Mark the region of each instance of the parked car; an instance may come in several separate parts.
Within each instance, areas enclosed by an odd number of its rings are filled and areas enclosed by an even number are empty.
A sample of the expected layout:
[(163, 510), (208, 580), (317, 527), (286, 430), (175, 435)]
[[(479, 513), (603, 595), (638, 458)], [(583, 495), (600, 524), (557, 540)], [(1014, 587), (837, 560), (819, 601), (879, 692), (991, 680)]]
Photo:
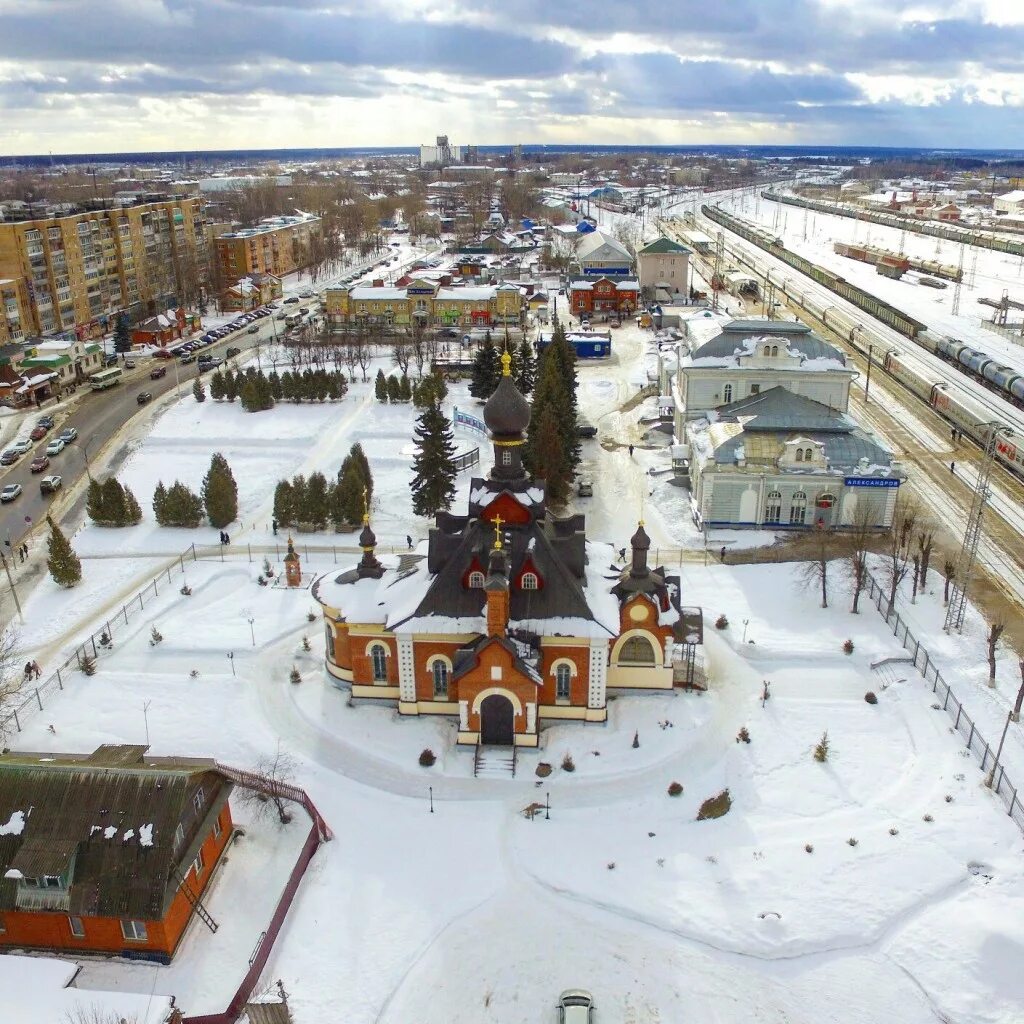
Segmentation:
[(577, 493), (579, 497), (593, 497), (593, 482), (586, 478), (581, 478), (578, 483), (577, 488)]
[(12, 443), (11, 448), (21, 454), (27, 453), (32, 447), (32, 441), (23, 439)]
[(594, 1018), (593, 1012), (594, 1008), (593, 998), (589, 992), (579, 989), (571, 989), (563, 992), (559, 998), (558, 1005), (558, 1024), (593, 1024)]
[(17, 497), (21, 495), (23, 489), (21, 484), (17, 483), (11, 483), (4, 486), (0, 492), (0, 502), (6, 503), (14, 501)]
[(182, 355), (179, 360), (181, 364), (189, 364), (195, 361), (195, 357), (189, 352)]
[(585, 438), (590, 438), (596, 436), (597, 432), (596, 426), (581, 417), (577, 419), (577, 426), (576, 428), (577, 436)]
[(117, 365), (118, 359), (116, 352), (115, 354), (106, 355), (104, 362), (105, 367), (109, 367)]
[(260, 328), (258, 324), (252, 324), (247, 330), (247, 334), (254, 334), (258, 333)]
[(51, 494), (59, 490), (62, 485), (62, 477), (58, 475), (51, 475), (42, 478), (40, 481), (40, 490), (42, 494)]
[(298, 303), (301, 300), (296, 296), (292, 296), (287, 298), (282, 301), (286, 304)]
[(229, 347), (225, 353), (225, 358), (232, 358), (240, 354), (240, 349), (236, 347)]
[(49, 458), (45, 455), (41, 455), (34, 458), (30, 465), (30, 471), (33, 473), (39, 473), (46, 469), (49, 465)]
[(55, 426), (55, 422), (52, 416), (46, 415), (39, 418), (36, 425), (41, 426), (49, 430)]
[(30, 436), (31, 440), (36, 441), (43, 439), (47, 433), (47, 428), (41, 426), (37, 426), (32, 429)]
[(62, 438), (58, 437), (48, 443), (46, 450), (46, 456), (54, 456), (59, 454), (64, 450), (66, 443)]
[(126, 359), (124, 363), (124, 369), (135, 369), (136, 365), (135, 361), (130, 359)]
[(289, 315), (287, 312), (280, 312), (275, 318), (280, 321), (286, 320)]
[(13, 449), (7, 449), (0, 456), (0, 465), (8, 466), (13, 464), (21, 458), (22, 453)]
[(156, 380), (166, 376), (167, 371), (165, 367), (157, 367), (150, 371), (149, 376), (151, 380)]
[(153, 397), (151, 392), (143, 391), (138, 394), (136, 398), (137, 404), (143, 405), (149, 402)]
[(58, 436), (62, 440), (67, 444), (77, 439), (78, 433), (76, 428), (70, 426), (63, 429)]
[(198, 364), (198, 371), (200, 374), (216, 368), (222, 364), (223, 360), (211, 358), (210, 360), (203, 361)]

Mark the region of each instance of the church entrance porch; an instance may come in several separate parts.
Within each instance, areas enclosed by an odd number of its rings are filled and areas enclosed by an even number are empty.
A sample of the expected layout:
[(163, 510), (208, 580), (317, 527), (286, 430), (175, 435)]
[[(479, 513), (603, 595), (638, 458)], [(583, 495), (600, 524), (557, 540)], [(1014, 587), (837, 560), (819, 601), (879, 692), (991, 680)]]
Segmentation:
[(480, 742), (485, 745), (498, 745), (511, 746), (514, 741), (514, 710), (511, 700), (500, 694), (491, 694), (482, 701), (480, 707)]

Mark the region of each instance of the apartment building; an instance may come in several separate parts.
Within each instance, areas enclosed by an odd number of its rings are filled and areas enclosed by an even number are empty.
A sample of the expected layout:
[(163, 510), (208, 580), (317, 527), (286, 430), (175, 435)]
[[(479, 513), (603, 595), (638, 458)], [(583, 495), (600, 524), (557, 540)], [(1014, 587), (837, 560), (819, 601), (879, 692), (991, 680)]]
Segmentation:
[[(162, 197), (158, 200), (121, 204), (99, 199), (55, 214), (0, 223), (0, 278), (22, 283), (25, 302), (19, 319), (24, 336), (73, 331), (78, 338), (101, 337), (115, 315), (125, 310), (134, 321), (163, 308), (198, 299), (204, 274), (206, 242), (199, 198)], [(5, 298), (5, 314), (10, 310)]]
[(0, 279), (0, 331), (0, 348), (8, 344), (24, 341), (26, 326), (28, 319), (28, 294), (23, 279)]
[(321, 231), (321, 218), (311, 214), (300, 214), (267, 218), (257, 226), (219, 234), (215, 241), (221, 280), (233, 285), (241, 278), (252, 273), (270, 274), (278, 278), (304, 267), (309, 263), (312, 239)]

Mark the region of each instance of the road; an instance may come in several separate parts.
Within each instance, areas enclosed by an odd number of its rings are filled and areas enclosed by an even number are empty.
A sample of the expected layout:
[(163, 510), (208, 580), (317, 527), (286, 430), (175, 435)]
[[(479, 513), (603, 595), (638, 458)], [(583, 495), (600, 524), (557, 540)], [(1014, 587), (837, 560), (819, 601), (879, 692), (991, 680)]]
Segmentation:
[[(174, 359), (165, 361), (136, 356), (138, 367), (113, 388), (98, 393), (83, 388), (79, 398), (55, 413), (57, 424), (45, 439), (35, 443), (33, 449), (0, 476), (0, 484), (21, 483), (24, 492), (13, 502), (0, 506), (0, 532), (6, 553), (10, 554), (46, 516), (52, 503), (59, 502), (62, 495), (42, 496), (38, 482), (42, 476), (56, 474), (63, 478), (63, 488), (66, 493), (86, 474), (86, 461), (92, 464), (104, 448), (136, 414), (149, 406), (138, 406), (137, 395), (145, 390), (151, 392), (154, 400), (177, 387), (190, 388), (196, 374), (196, 364), (179, 365)], [(248, 334), (244, 328), (219, 340), (201, 351), (220, 356), (228, 346), (244, 350), (273, 339), (275, 326), (271, 317), (259, 321), (260, 333)], [(42, 474), (32, 474), (29, 468), (32, 459), (45, 451), (47, 443), (69, 425), (78, 431), (78, 438), (59, 455), (51, 457), (49, 466)], [(168, 375), (158, 380), (149, 379), (149, 370), (157, 366), (166, 366)], [(33, 413), (27, 421), (32, 422), (37, 418)], [(39, 415), (47, 412), (45, 404)]]

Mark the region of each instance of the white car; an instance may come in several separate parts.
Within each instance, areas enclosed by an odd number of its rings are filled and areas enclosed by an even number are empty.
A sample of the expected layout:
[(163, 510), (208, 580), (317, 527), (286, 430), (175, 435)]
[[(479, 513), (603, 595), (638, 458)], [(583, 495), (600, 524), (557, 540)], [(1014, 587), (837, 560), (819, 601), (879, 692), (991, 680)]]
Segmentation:
[(49, 442), (46, 448), (46, 456), (52, 456), (60, 454), (65, 449), (65, 441), (58, 437)]
[(22, 485), (18, 483), (12, 483), (4, 486), (0, 492), (0, 502), (5, 503), (14, 501), (22, 492)]
[(10, 447), (11, 449), (20, 453), (20, 454), (24, 454), (31, 450), (32, 446), (31, 440), (23, 439), (12, 443)]
[(580, 989), (571, 989), (563, 992), (559, 998), (558, 1005), (558, 1024), (593, 1024), (594, 1018), (593, 1014), (594, 1008), (593, 998), (590, 993)]

